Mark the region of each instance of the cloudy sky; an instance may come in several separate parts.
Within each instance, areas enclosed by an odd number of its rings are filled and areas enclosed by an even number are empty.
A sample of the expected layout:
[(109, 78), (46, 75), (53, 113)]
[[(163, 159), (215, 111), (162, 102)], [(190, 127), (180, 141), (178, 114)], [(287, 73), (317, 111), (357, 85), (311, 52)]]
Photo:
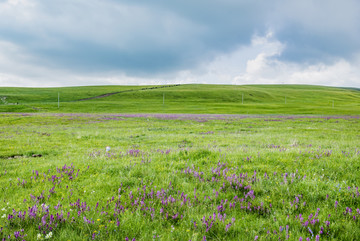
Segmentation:
[(0, 0), (0, 86), (61, 86), (122, 84), (120, 85), (190, 83), (233, 84), (310, 84), (334, 86), (360, 87), (360, 0), (170, 0)]

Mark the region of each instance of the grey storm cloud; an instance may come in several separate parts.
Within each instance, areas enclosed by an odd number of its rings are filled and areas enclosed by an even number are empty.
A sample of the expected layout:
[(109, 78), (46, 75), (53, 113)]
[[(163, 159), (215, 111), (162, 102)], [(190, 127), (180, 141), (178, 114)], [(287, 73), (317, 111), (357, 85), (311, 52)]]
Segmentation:
[(119, 71), (134, 76), (145, 76), (196, 68), (199, 64), (212, 60), (217, 54), (228, 53), (241, 46), (250, 44), (252, 37), (256, 34), (265, 34), (270, 28), (278, 40), (285, 44), (284, 50), (278, 58), (296, 62), (319, 61), (328, 61), (334, 58), (349, 58), (360, 50), (360, 33), (358, 25), (360, 21), (360, 2), (356, 0), (339, 1), (335, 0), (302, 1), (268, 0), (204, 0), (192, 1), (186, 0), (178, 1), (158, 0), (150, 1), (140, 0), (136, 1), (96, 0), (54, 0), (50, 1), (32, 0), (9, 0), (0, 2), (0, 41), (13, 44), (23, 56), (33, 63), (54, 68), (65, 69), (78, 73)]
[(357, 55), (360, 49), (360, 28), (358, 24), (360, 21), (360, 2), (355, 0), (340, 1), (336, 0), (303, 0), (301, 1), (288, 1), (286, 4), (278, 5), (276, 13), (272, 15), (272, 24), (276, 30), (277, 38), (282, 42), (286, 44), (286, 48), (281, 58), (297, 62), (301, 62), (305, 61), (312, 62), (326, 62), (338, 57), (350, 59)]

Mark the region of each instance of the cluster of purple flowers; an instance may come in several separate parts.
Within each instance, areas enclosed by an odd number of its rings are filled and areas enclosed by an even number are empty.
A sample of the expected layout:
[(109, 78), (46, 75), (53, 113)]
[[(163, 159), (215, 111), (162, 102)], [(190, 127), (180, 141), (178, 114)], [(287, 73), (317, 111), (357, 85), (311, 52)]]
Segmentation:
[[(288, 187), (306, 178), (298, 173), (276, 173), (269, 175), (265, 172), (262, 178), (256, 170), (252, 172), (241, 172), (238, 167), (231, 167), (231, 163), (220, 162), (204, 171), (194, 165), (183, 168), (180, 172), (180, 178), (191, 179), (195, 181), (194, 185), (204, 185), (213, 187), (212, 193), (203, 193), (194, 188), (194, 192), (188, 193), (182, 190), (180, 185), (175, 185), (170, 181), (166, 187), (158, 187), (152, 183), (144, 184), (142, 180), (138, 189), (121, 184), (116, 192), (104, 204), (101, 200), (92, 206), (88, 204), (86, 200), (72, 196), (73, 190), (69, 188), (82, 172), (71, 164), (70, 166), (66, 165), (40, 173), (38, 170), (33, 170), (30, 180), (18, 179), (18, 187), (22, 188), (35, 183), (46, 183), (48, 188), (36, 194), (30, 194), (30, 199), (23, 202), (31, 205), (25, 209), (13, 210), (7, 216), (7, 225), (21, 228), (24, 225), (36, 225), (39, 232), (43, 235), (51, 234), (68, 224), (87, 225), (91, 232), (91, 239), (101, 239), (112, 229), (119, 229), (124, 215), (129, 213), (138, 215), (142, 218), (149, 221), (163, 222), (170, 225), (181, 225), (188, 220), (190, 211), (194, 208), (200, 210), (206, 206), (206, 211), (202, 211), (201, 218), (192, 220), (192, 228), (198, 232), (209, 235), (215, 232), (231, 233), (235, 226), (235, 219), (232, 215), (240, 213), (268, 216), (274, 212), (271, 202), (264, 201), (256, 188), (259, 182), (268, 182), (279, 181), (281, 185)], [(306, 203), (302, 194), (293, 196), (288, 203), (283, 200), (283, 205), (289, 207), (289, 219), (291, 214), (295, 214), (295, 221), (299, 224), (298, 228), (305, 231), (317, 240), (330, 235), (332, 221), (329, 214), (325, 220), (320, 214), (320, 209), (306, 216), (302, 213)], [(347, 206), (342, 214), (346, 217), (358, 222), (360, 215), (360, 210)], [(13, 234), (5, 234), (1, 229), (1, 236), (5, 241), (11, 237), (16, 239), (26, 237), (24, 232), (17, 231)], [(287, 224), (273, 231), (273, 235), (284, 235), (288, 240), (290, 228)], [(91, 231), (98, 229), (99, 225), (96, 221), (97, 216), (102, 218), (106, 230), (100, 234)], [(349, 187), (344, 189), (355, 199), (359, 197), (358, 187)], [(143, 154), (139, 149), (131, 149), (126, 154), (136, 157)], [(68, 191), (68, 201), (64, 201), (64, 198), (58, 199), (58, 191)], [(335, 209), (342, 207), (336, 200)], [(55, 205), (47, 205), (47, 203), (58, 203)], [(261, 232), (256, 237), (261, 237)], [(330, 198), (327, 194), (326, 199)]]

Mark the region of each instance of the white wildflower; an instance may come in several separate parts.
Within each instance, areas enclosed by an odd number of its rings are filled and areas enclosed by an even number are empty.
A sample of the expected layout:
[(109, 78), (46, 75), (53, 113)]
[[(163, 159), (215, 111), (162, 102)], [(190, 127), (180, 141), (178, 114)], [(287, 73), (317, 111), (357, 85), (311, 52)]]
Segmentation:
[(4, 214), (0, 217), (2, 218), (6, 218), (6, 214)]
[(38, 233), (40, 234), (37, 234), (37, 239), (39, 240), (43, 240), (42, 234)]
[(111, 148), (108, 146), (106, 148), (106, 152), (109, 152)]
[(49, 232), (45, 237), (45, 239), (50, 239), (52, 236), (52, 232)]

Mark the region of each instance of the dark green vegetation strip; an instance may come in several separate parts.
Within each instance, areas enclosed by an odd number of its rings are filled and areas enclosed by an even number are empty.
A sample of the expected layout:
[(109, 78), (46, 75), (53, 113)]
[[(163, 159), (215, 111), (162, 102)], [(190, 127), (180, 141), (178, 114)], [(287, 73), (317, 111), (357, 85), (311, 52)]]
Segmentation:
[[(109, 96), (123, 93), (130, 92), (138, 91), (151, 90), (157, 89), (168, 88), (179, 86), (180, 85), (163, 85), (165, 86), (160, 86), (146, 87), (131, 89), (123, 90), (115, 92), (108, 93), (100, 95), (77, 100), (75, 101), (83, 101), (96, 99), (109, 97)], [(59, 95), (58, 96), (59, 98)]]
[[(6, 97), (6, 102), (0, 102), (0, 112), (37, 112), (80, 113), (201, 113), (236, 114), (290, 114), (343, 115), (360, 115), (360, 91), (356, 89), (315, 86), (295, 85), (246, 85), (242, 86), (220, 85), (175, 85), (170, 88), (166, 86), (103, 86), (81, 87), (51, 88), (0, 88), (0, 97)], [(60, 97), (60, 108), (58, 108), (58, 93)]]
[(56, 240), (170, 240), (304, 240), (357, 240), (360, 235), (360, 195), (359, 191), (360, 151), (360, 119), (352, 117), (303, 118), (287, 117), (242, 118), (231, 116), (219, 116), (208, 118), (196, 116), (174, 120), (172, 115), (160, 119), (151, 117), (137, 118), (111, 115), (54, 115), (0, 114), (0, 238), (19, 240), (51, 239)]

